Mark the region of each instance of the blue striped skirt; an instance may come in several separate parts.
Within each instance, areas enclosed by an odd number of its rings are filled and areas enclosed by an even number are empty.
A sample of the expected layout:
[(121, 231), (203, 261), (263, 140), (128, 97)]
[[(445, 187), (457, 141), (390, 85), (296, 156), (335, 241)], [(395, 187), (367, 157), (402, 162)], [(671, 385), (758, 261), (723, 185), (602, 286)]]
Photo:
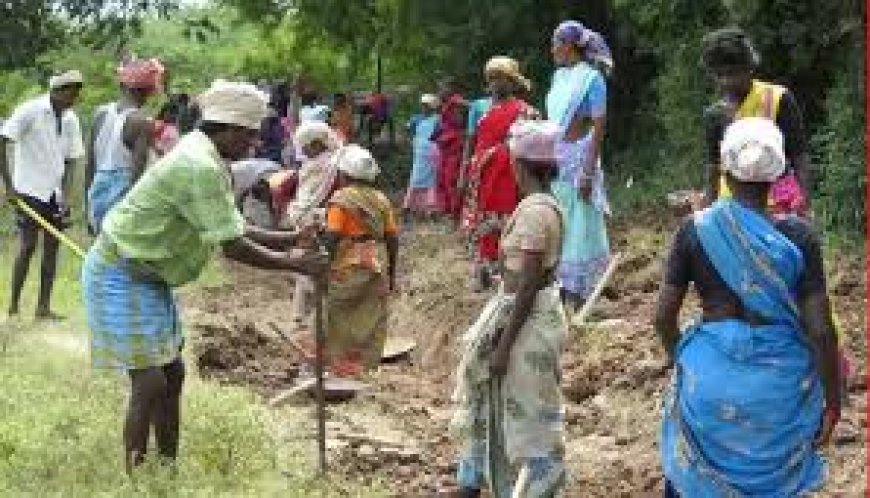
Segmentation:
[(92, 360), (94, 368), (137, 369), (166, 365), (177, 358), (183, 343), (183, 338), (176, 304), (170, 287), (164, 281), (140, 274), (129, 261), (118, 257), (106, 248), (106, 243), (99, 239), (87, 254), (82, 270), (82, 289), (88, 324), (91, 331), (91, 346)]

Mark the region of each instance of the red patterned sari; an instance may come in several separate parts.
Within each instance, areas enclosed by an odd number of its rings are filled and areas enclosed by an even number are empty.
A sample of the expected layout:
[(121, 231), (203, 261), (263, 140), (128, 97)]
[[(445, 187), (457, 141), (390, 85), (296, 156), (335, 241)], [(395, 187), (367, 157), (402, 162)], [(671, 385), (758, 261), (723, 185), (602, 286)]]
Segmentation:
[(512, 98), (504, 101), (495, 103), (480, 121), (477, 129), (474, 153), (468, 166), (467, 177), (467, 188), (463, 207), (462, 226), (472, 235), (478, 246), (478, 256), (484, 261), (497, 261), (499, 253), (499, 240), (504, 223), (514, 210), (519, 202), (518, 188), (512, 170), (508, 148), (506, 142), (510, 126), (518, 119), (534, 116), (534, 110), (522, 100)]

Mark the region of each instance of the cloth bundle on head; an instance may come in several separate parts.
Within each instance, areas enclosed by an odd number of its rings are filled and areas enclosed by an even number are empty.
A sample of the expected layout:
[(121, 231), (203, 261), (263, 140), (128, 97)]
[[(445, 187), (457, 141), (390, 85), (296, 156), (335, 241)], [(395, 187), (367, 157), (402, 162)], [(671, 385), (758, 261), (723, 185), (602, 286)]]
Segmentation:
[(309, 145), (314, 142), (319, 141), (329, 150), (336, 150), (340, 145), (340, 140), (334, 131), (326, 123), (319, 121), (311, 121), (300, 124), (296, 130), (294, 136), (294, 142), (297, 146), (301, 147)]
[(377, 162), (368, 150), (356, 144), (350, 144), (343, 147), (336, 153), (335, 160), (339, 171), (354, 179), (370, 182), (375, 181), (380, 171)]
[(531, 81), (521, 73), (518, 62), (514, 59), (506, 56), (493, 56), (486, 64), (484, 70), (484, 75), (500, 74), (509, 78), (526, 91), (531, 91)]
[(737, 120), (726, 129), (721, 145), (721, 160), (723, 170), (738, 180), (745, 182), (773, 182), (781, 176), (785, 168), (784, 141), (782, 133), (771, 119), (757, 117), (750, 117)]
[(158, 59), (153, 58), (145, 60), (132, 60), (121, 64), (118, 69), (119, 82), (127, 88), (140, 89), (155, 92), (162, 86), (162, 81), (165, 69)]
[(612, 70), (614, 65), (611, 50), (601, 34), (587, 28), (580, 21), (568, 20), (559, 24), (554, 31), (552, 39), (553, 43), (570, 44), (582, 48), (584, 52), (584, 56), (587, 60), (600, 62), (606, 66), (608, 70)]
[(77, 70), (71, 70), (63, 73), (52, 76), (49, 81), (49, 88), (52, 90), (71, 85), (83, 85), (83, 76), (81, 72)]
[(267, 113), (267, 96), (253, 85), (245, 83), (215, 80), (211, 87), (198, 97), (198, 102), (201, 108), (202, 121), (232, 125), (257, 130), (261, 129), (261, 124)]
[(436, 108), (440, 106), (440, 99), (436, 95), (432, 94), (425, 94), (421, 96), (421, 104), (429, 106), (433, 108)]
[(514, 158), (532, 162), (542, 165), (549, 165), (553, 168), (557, 167), (556, 147), (562, 135), (562, 130), (556, 123), (548, 121), (517, 120), (509, 129), (508, 146), (511, 154)]

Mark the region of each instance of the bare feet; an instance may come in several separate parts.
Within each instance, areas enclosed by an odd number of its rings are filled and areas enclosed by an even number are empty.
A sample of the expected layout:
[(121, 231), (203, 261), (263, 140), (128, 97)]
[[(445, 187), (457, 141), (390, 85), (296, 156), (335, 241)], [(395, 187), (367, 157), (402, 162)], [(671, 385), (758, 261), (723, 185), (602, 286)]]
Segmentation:
[(66, 318), (65, 316), (58, 314), (50, 310), (37, 310), (36, 315), (35, 313), (36, 318), (40, 320), (61, 321), (65, 320)]

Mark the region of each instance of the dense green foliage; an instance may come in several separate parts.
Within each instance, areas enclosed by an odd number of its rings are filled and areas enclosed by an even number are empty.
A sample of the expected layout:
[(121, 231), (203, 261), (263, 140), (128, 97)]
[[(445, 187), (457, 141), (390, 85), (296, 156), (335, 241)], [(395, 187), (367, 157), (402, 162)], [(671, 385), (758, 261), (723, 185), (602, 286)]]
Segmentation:
[[(395, 93), (398, 87), (409, 87), (398, 103), (403, 116), (415, 105), (416, 91), (433, 91), (438, 80), (451, 76), (462, 83), (470, 97), (483, 93), (481, 68), (489, 56), (502, 52), (518, 59), (535, 84), (533, 103), (541, 107), (553, 68), (548, 51), (551, 30), (561, 20), (574, 17), (604, 34), (612, 47), (617, 67), (609, 82), (609, 124), (605, 152), (607, 169), (618, 208), (661, 202), (666, 191), (700, 186), (703, 169), (703, 133), (700, 110), (712, 99), (710, 83), (699, 65), (700, 38), (709, 30), (733, 23), (744, 27), (755, 40), (762, 57), (761, 77), (789, 86), (797, 96), (811, 131), (819, 213), (830, 230), (863, 231), (864, 139), (864, 2), (853, 0), (792, 2), (787, 0), (590, 0), (578, 3), (561, 0), (458, 0), (447, 2), (407, 0), (219, 0), (228, 10), (183, 10), (174, 14), (172, 21), (151, 21), (142, 26), (144, 36), (129, 37), (125, 46), (145, 55), (158, 54), (169, 63), (175, 88), (197, 88), (213, 77), (231, 75), (274, 79), (305, 75), (326, 91), (373, 89), (377, 80), (376, 59), (382, 59), (384, 88)], [(87, 101), (110, 93), (113, 49), (103, 48), (96, 58), (85, 40), (47, 52), (22, 72), (6, 74), (2, 82), (9, 90), (0, 97), (0, 112), (6, 112), (31, 79), (57, 64), (82, 63), (100, 90), (89, 88)]]
[[(855, 0), (793, 2), (788, 0), (592, 0), (581, 2), (541, 0), (427, 2), (420, 0), (298, 0), (290, 17), (310, 37), (327, 39), (355, 60), (370, 61), (373, 53), (384, 56), (388, 82), (410, 83), (431, 91), (437, 78), (451, 76), (464, 83), (469, 94), (481, 92), (481, 67), (489, 56), (502, 52), (518, 58), (536, 84), (535, 103), (541, 105), (552, 68), (547, 51), (551, 30), (561, 20), (573, 17), (602, 32), (611, 44), (617, 68), (610, 83), (610, 99), (607, 162), (616, 196), (623, 206), (661, 201), (664, 191), (701, 184), (704, 143), (700, 110), (712, 99), (710, 85), (699, 65), (700, 39), (709, 30), (731, 24), (741, 25), (752, 35), (762, 55), (761, 77), (790, 87), (797, 96), (814, 137), (816, 196), (821, 199), (822, 216), (832, 230), (863, 231), (864, 183), (864, 86), (863, 71), (865, 2)], [(274, 26), (289, 10), (287, 1), (223, 0), (253, 19), (269, 19)], [(632, 191), (619, 191), (628, 178), (634, 179)]]

